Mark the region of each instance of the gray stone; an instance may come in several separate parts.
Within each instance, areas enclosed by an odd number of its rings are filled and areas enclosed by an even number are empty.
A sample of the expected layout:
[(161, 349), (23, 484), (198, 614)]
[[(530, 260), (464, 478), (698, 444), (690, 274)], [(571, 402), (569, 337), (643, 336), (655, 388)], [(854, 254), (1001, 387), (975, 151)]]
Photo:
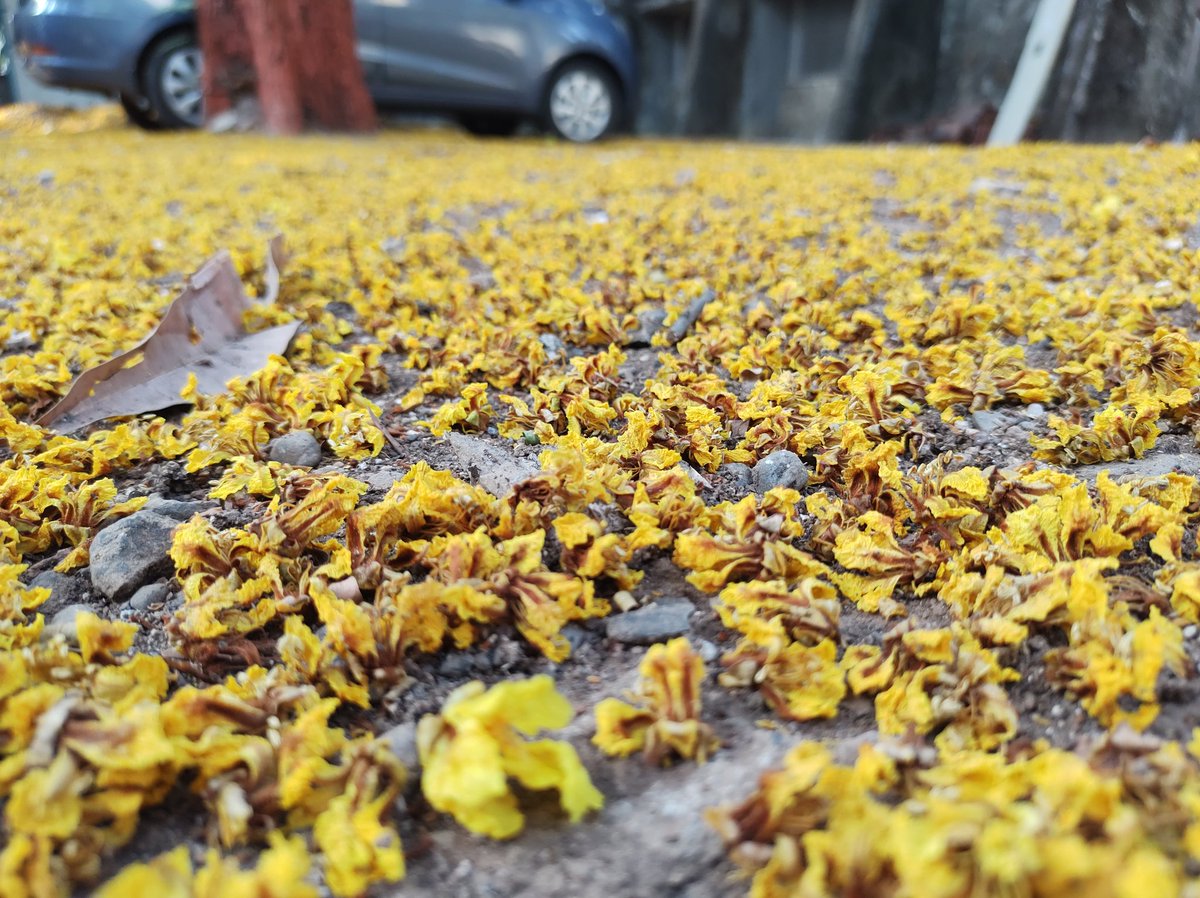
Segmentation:
[(995, 430), (1003, 426), (1007, 423), (1007, 418), (1004, 414), (996, 412), (983, 410), (972, 412), (972, 418), (977, 428), (982, 432), (987, 433)]
[(715, 644), (710, 641), (701, 639), (696, 644), (696, 651), (704, 662), (708, 664), (716, 661), (721, 654), (720, 650)]
[(1036, 419), (1045, 416), (1046, 410), (1042, 404), (1038, 403), (1033, 403), (1025, 408), (1024, 413), (1027, 417)]
[(165, 603), (170, 595), (170, 587), (165, 583), (160, 582), (146, 585), (138, 589), (129, 600), (128, 604), (131, 609), (139, 611), (145, 611), (152, 605)]
[(511, 638), (501, 637), (486, 657), (491, 668), (505, 672), (523, 660), (525, 654), (522, 644)]
[(50, 620), (43, 629), (42, 638), (48, 639), (61, 634), (69, 643), (77, 643), (78, 638), (77, 629), (77, 616), (81, 613), (94, 611), (87, 604), (71, 604), (59, 610)]
[(269, 460), (297, 467), (314, 467), (320, 464), (322, 453), (320, 444), (312, 434), (306, 431), (294, 431), (278, 438), (271, 443), (269, 454)]
[(367, 474), (361, 478), (372, 489), (386, 492), (391, 489), (392, 485), (403, 478), (404, 472), (393, 469), (380, 469)]
[(195, 514), (210, 510), (216, 507), (213, 503), (205, 501), (189, 501), (168, 499), (154, 494), (141, 509), (179, 521), (185, 521), (189, 519)]
[(1195, 624), (1190, 624), (1182, 628), (1182, 634), (1186, 639), (1194, 639), (1200, 630)]
[(572, 655), (576, 652), (593, 641), (596, 638), (592, 632), (577, 623), (572, 622), (565, 625), (560, 632), (570, 645)]
[(17, 331), (5, 341), (5, 349), (14, 352), (24, 351), (32, 348), (37, 344), (30, 333), (26, 331)]
[(687, 601), (658, 602), (606, 619), (606, 632), (609, 639), (625, 644), (640, 645), (649, 645), (682, 635), (690, 630), (690, 615), (695, 608)]
[(438, 674), (447, 677), (465, 677), (470, 675), (475, 669), (474, 661), (470, 656), (460, 651), (452, 651), (442, 659), (438, 667)]
[(1160, 477), (1175, 471), (1191, 476), (1200, 475), (1200, 453), (1173, 453), (1165, 452), (1146, 456), (1140, 459), (1133, 459), (1078, 466), (1066, 469), (1078, 478), (1094, 481), (1101, 471), (1108, 471), (1113, 480), (1120, 480), (1131, 477)]
[(416, 723), (412, 721), (406, 721), (381, 734), (377, 738), (386, 745), (393, 755), (399, 759), (410, 773), (415, 772), (420, 766), (416, 738)]
[(501, 497), (505, 495), (517, 484), (540, 473), (540, 468), (536, 460), (514, 455), (500, 443), (451, 431), (447, 436), (450, 447), (459, 461), (469, 472), (473, 482), (494, 495)]
[(30, 587), (46, 588), (51, 591), (51, 599), (57, 603), (77, 599), (87, 588), (81, 578), (72, 576), (53, 570), (48, 570), (41, 573), (30, 582)]
[(753, 485), (756, 491), (762, 493), (776, 487), (789, 487), (802, 490), (809, 480), (808, 470), (798, 455), (790, 450), (783, 449), (774, 451), (757, 462), (751, 473)]
[(749, 490), (753, 484), (752, 469), (747, 465), (741, 463), (731, 462), (722, 466), (721, 470), (727, 474), (732, 485), (739, 490)]
[(539, 341), (543, 346), (548, 355), (555, 356), (565, 353), (565, 346), (562, 340), (557, 336), (553, 334), (543, 334), (539, 336)]
[(167, 553), (171, 547), (173, 531), (179, 524), (173, 519), (144, 509), (120, 520), (96, 534), (90, 548), (90, 577), (95, 589), (113, 601), (124, 601), (142, 584), (172, 572), (172, 563)]

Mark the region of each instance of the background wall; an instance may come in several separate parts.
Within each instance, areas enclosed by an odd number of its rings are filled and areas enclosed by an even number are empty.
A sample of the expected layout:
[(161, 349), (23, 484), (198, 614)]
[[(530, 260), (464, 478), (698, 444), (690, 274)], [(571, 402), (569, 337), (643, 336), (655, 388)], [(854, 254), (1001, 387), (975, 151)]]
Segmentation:
[[(637, 125), (642, 133), (709, 134), (815, 142), (837, 139), (909, 139), (974, 140), (985, 136), (1020, 57), (1038, 0), (612, 0), (629, 22), (639, 47), (643, 77)], [(1200, 24), (1196, 0), (1078, 0), (1066, 39), (1032, 129), (1032, 136), (1092, 141), (1162, 139), (1200, 135), (1200, 104), (1197, 100)]]

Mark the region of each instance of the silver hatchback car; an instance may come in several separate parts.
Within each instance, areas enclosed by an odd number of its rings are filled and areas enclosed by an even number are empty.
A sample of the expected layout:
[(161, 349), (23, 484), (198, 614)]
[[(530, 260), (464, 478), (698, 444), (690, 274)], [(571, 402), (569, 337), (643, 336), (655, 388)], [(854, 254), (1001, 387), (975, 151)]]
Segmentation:
[[(635, 60), (628, 33), (599, 0), (354, 0), (358, 53), (371, 94), (381, 108), (455, 114), (472, 132), (492, 134), (512, 133), (522, 121), (537, 121), (569, 141), (586, 142), (598, 139), (625, 124), (635, 92)], [(18, 58), (35, 78), (49, 85), (96, 91), (118, 96), (132, 120), (145, 127), (190, 127), (202, 123), (201, 56), (195, 33), (193, 1), (184, 0), (18, 0), (12, 24)]]

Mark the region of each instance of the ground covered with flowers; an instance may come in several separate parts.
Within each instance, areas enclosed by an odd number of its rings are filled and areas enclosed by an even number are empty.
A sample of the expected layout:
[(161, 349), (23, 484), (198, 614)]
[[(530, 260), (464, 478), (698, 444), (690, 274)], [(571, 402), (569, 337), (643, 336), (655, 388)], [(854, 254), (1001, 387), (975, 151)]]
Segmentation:
[[(0, 891), (3, 896), (489, 896), (1200, 895), (1200, 638), (1200, 453), (1200, 353), (1193, 296), (1200, 283), (1200, 148), (822, 149), (671, 143), (475, 142), (446, 131), (352, 139), (132, 134), (98, 113), (76, 127), (23, 110), (0, 122)], [(248, 315), (249, 330), (299, 321), (290, 349), (214, 395), (186, 388), (177, 407), (63, 434), (35, 423), (80, 372), (141, 341), (204, 259), (228, 249), (250, 293), (266, 292), (265, 245), (282, 232), (292, 256), (277, 301)]]

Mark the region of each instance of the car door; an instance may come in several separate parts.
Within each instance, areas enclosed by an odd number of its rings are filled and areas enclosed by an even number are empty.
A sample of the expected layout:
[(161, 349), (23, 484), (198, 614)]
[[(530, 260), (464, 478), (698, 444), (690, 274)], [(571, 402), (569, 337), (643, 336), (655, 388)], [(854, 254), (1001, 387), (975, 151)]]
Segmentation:
[(450, 107), (518, 107), (530, 89), (529, 63), (535, 53), (533, 17), (522, 0), (376, 0), (381, 12), (389, 90), (398, 100)]
[(383, 8), (379, 0), (353, 0), (353, 11), (356, 33), (356, 50), (368, 85), (384, 84), (388, 81), (386, 44), (384, 37), (384, 24)]

